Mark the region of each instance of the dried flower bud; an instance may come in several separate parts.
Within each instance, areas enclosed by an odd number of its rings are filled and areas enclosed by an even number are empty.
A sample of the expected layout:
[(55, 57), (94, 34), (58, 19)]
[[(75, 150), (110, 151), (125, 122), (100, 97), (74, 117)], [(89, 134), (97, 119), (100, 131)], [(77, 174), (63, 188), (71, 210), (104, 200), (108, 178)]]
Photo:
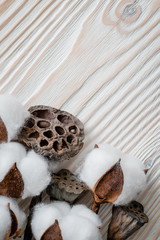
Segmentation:
[[(98, 214), (99, 207), (101, 203), (110, 202), (114, 203), (116, 205), (124, 205), (135, 199), (140, 192), (142, 191), (145, 186), (146, 182), (146, 176), (144, 172), (144, 167), (140, 160), (136, 158), (126, 154), (126, 155), (121, 152), (115, 148), (111, 146), (106, 144), (107, 145), (96, 145), (94, 149), (89, 153), (84, 162), (84, 164), (80, 174), (80, 179), (86, 183), (89, 187), (93, 193), (94, 201), (92, 209)], [(118, 159), (122, 159), (119, 162)]]
[(146, 223), (148, 222), (148, 218), (146, 214), (144, 213), (144, 209), (142, 205), (139, 203), (135, 201), (133, 201), (127, 205), (121, 206), (113, 206), (112, 213), (112, 217), (111, 221), (109, 225), (108, 234), (107, 240), (124, 240), (131, 236), (132, 234), (140, 228)]
[(57, 160), (61, 161), (66, 160), (74, 156), (79, 152), (83, 145), (84, 133), (83, 125), (79, 119), (68, 113), (51, 107), (45, 106), (34, 106), (29, 109), (30, 117), (26, 122), (19, 136), (19, 141), (26, 145), (28, 148), (32, 148), (38, 153), (50, 159)]
[[(8, 240), (10, 236), (14, 238), (18, 236), (22, 233), (24, 224), (26, 220), (26, 217), (23, 211), (20, 210), (16, 202), (10, 198), (4, 197), (5, 196), (0, 196), (0, 207), (1, 211), (0, 228), (0, 239), (4, 240)], [(2, 219), (2, 223), (1, 221)]]
[(66, 169), (62, 169), (56, 174), (52, 174), (52, 180), (50, 184), (47, 188), (46, 190), (49, 196), (54, 199), (62, 201), (66, 201), (72, 203), (85, 192), (88, 190), (88, 187), (82, 182), (73, 174), (68, 170)]

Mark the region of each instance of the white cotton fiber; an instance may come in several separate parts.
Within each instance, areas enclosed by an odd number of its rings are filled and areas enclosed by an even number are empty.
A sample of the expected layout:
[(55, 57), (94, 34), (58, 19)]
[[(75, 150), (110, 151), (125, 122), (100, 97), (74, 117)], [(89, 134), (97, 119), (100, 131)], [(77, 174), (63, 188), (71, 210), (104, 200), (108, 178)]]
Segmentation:
[(26, 221), (26, 217), (25, 213), (21, 210), (20, 209), (16, 201), (10, 198), (4, 197), (5, 196), (0, 196), (0, 206), (4, 206), (4, 207), (8, 205), (9, 202), (10, 204), (10, 208), (14, 213), (15, 214), (18, 221), (18, 229), (22, 228), (21, 229), (25, 228), (24, 227), (25, 221)]
[(59, 210), (62, 216), (64, 216), (68, 215), (71, 209), (70, 205), (66, 202), (62, 201), (53, 201), (55, 202), (51, 203), (51, 207), (52, 206)]
[(11, 225), (11, 218), (10, 213), (6, 204), (6, 206), (0, 204), (0, 239), (3, 240), (5, 236), (6, 236), (10, 229)]
[(13, 142), (9, 142), (11, 143), (4, 143), (0, 144), (0, 181), (2, 181), (5, 176), (10, 169), (16, 161), (18, 167), (19, 164), (23, 157), (24, 158), (26, 156), (26, 152), (25, 148), (21, 144)]
[(87, 219), (91, 222), (97, 226), (99, 226), (99, 228), (102, 224), (100, 219), (98, 215), (96, 214), (91, 210), (84, 205), (81, 204), (73, 206), (71, 210), (71, 214), (76, 214), (74, 215), (80, 216)]
[(106, 145), (102, 144), (104, 145), (99, 145), (99, 148), (96, 148), (91, 151), (87, 156), (83, 165), (80, 175), (80, 179), (85, 182), (92, 190), (98, 180), (120, 159), (121, 159), (120, 164), (123, 172), (124, 178), (124, 182), (122, 192), (118, 198), (118, 199), (113, 203), (117, 205), (130, 203), (129, 202), (136, 199), (138, 193), (142, 191), (144, 189), (146, 182), (146, 176), (143, 170), (144, 170), (143, 165), (140, 161), (141, 160), (126, 154), (125, 156), (122, 152), (111, 146), (106, 144)]
[(48, 185), (51, 179), (48, 169), (48, 165), (47, 162), (44, 157), (41, 156), (37, 154), (36, 154), (33, 150), (28, 152), (26, 157), (22, 159), (22, 160), (19, 165), (19, 169), (22, 175), (22, 176), (24, 183), (24, 192), (22, 197), (23, 199), (29, 196), (35, 196), (40, 194)]
[(146, 176), (144, 172), (144, 168), (143, 165), (140, 160), (136, 158), (129, 155), (123, 155), (122, 158), (121, 165), (124, 177), (124, 182), (123, 189), (121, 194), (118, 198), (114, 203), (114, 204), (119, 205), (123, 205), (128, 203), (133, 200), (135, 200), (138, 194), (139, 193), (145, 188), (146, 182)]
[(20, 129), (23, 125), (27, 117), (28, 118), (29, 116), (29, 112), (25, 109), (24, 108), (21, 103), (17, 101), (17, 100), (14, 96), (8, 95), (0, 95), (0, 116), (2, 119), (7, 129), (8, 133), (8, 141), (9, 141), (15, 138), (18, 133)]
[(57, 209), (51, 204), (38, 204), (34, 209), (33, 217), (31, 223), (32, 231), (36, 240), (40, 240), (45, 231), (52, 225), (53, 225), (56, 219), (58, 220), (62, 218), (61, 212)]
[(96, 225), (94, 224), (86, 218), (82, 217), (78, 215), (73, 214), (69, 214), (69, 215), (63, 218), (60, 222), (60, 226), (63, 238), (63, 240), (100, 240), (101, 238), (100, 232)]
[(96, 183), (107, 170), (111, 167), (119, 160), (120, 156), (120, 151), (115, 148), (109, 145), (100, 144), (99, 147), (100, 148), (95, 148), (87, 155), (80, 174), (80, 179), (83, 181), (92, 189)]

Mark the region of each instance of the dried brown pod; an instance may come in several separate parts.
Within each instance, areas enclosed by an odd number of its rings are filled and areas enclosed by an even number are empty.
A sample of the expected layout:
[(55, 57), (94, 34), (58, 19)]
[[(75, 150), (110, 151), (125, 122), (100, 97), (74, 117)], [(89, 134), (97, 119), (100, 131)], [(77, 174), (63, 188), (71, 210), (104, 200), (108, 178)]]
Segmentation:
[(77, 177), (68, 170), (66, 169), (62, 169), (56, 174), (52, 174), (52, 180), (50, 184), (47, 188), (46, 191), (51, 198), (54, 199), (62, 201), (66, 201), (72, 203), (78, 198), (85, 192), (89, 189), (88, 188), (85, 183), (81, 182)]
[(5, 197), (20, 198), (22, 196), (24, 189), (24, 183), (21, 174), (16, 165), (16, 163), (15, 163), (8, 172), (4, 178), (0, 183), (0, 195), (7, 196)]
[(48, 228), (42, 236), (40, 240), (63, 240), (60, 227), (59, 226), (58, 220), (55, 220), (55, 223)]
[(108, 235), (107, 240), (124, 240), (131, 236), (132, 234), (140, 228), (146, 223), (148, 222), (148, 218), (146, 214), (144, 213), (144, 209), (142, 205), (139, 202), (133, 201), (127, 205), (121, 206), (113, 206), (112, 213), (112, 217), (111, 221), (109, 225), (108, 231)]
[(121, 160), (119, 160), (116, 164), (111, 167), (98, 181), (95, 185), (93, 191), (94, 198), (94, 202), (92, 208), (93, 211), (97, 213), (99, 213), (98, 212), (100, 205), (100, 204), (105, 203), (114, 202), (118, 198), (122, 191), (124, 182), (123, 172), (121, 168), (120, 163)]
[(50, 159), (61, 161), (66, 160), (74, 156), (79, 152), (83, 145), (84, 133), (84, 129), (83, 125), (80, 120), (75, 117), (67, 112), (63, 111), (47, 106), (38, 105), (30, 108), (29, 107), (30, 117), (26, 122), (18, 138), (20, 142), (27, 146), (28, 148), (32, 148), (38, 153)]
[(5, 142), (9, 141), (8, 140), (8, 133), (5, 125), (1, 117), (0, 118), (0, 143)]

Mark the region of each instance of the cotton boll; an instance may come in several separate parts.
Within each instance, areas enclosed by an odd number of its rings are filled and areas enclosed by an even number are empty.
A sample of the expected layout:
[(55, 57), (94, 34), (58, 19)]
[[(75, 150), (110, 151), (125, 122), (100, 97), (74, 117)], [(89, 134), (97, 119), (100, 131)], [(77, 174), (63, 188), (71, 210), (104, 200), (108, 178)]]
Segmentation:
[(4, 206), (0, 204), (0, 239), (2, 239), (3, 240), (5, 236), (6, 236), (10, 229), (11, 225), (11, 218), (10, 213), (7, 207), (7, 206), (8, 205)]
[(21, 144), (13, 142), (9, 142), (11, 143), (4, 143), (0, 144), (0, 180), (1, 182), (7, 173), (11, 168), (16, 161), (17, 165), (18, 166), (21, 160), (26, 156), (26, 152), (25, 148)]
[(33, 234), (36, 239), (36, 240), (40, 240), (42, 235), (43, 235), (46, 230), (52, 225), (53, 225), (56, 219), (58, 220), (61, 218), (62, 218), (61, 212), (57, 209), (51, 204), (45, 204), (41, 203), (43, 204), (39, 204), (34, 208), (33, 217), (31, 223), (32, 230)]
[(8, 95), (0, 95), (0, 116), (2, 119), (7, 129), (8, 133), (8, 141), (13, 140), (11, 139), (15, 138), (25, 121), (29, 116), (29, 112), (26, 110), (24, 108), (21, 103), (17, 101), (17, 100), (14, 96)]
[(22, 175), (22, 176), (24, 183), (24, 192), (22, 197), (23, 199), (29, 196), (35, 196), (40, 194), (48, 185), (51, 179), (50, 175), (48, 171), (48, 165), (44, 157), (41, 156), (37, 154), (32, 150), (33, 151), (28, 152), (27, 156), (24, 158), (22, 160), (19, 165), (19, 169)]
[(122, 192), (118, 198), (114, 203), (116, 205), (123, 205), (128, 203), (133, 200), (135, 200), (138, 194), (139, 193), (145, 188), (146, 182), (146, 176), (144, 172), (144, 168), (143, 165), (140, 160), (136, 158), (129, 155), (124, 155), (122, 156), (121, 167), (123, 172), (124, 178), (124, 183), (123, 187)]
[[(21, 210), (20, 209), (16, 201), (10, 198), (4, 197), (5, 196), (0, 196), (0, 206), (4, 206), (4, 207), (8, 205), (8, 203), (10, 204), (10, 208), (14, 213), (17, 219), (18, 223), (18, 229), (22, 228), (21, 229), (25, 228), (24, 227), (25, 221), (26, 221), (26, 217), (25, 213)], [(9, 210), (8, 211), (9, 213)]]
[(99, 148), (94, 148), (87, 156), (83, 165), (80, 175), (80, 179), (83, 181), (92, 189), (96, 183), (106, 171), (112, 167), (119, 159), (120, 157), (120, 151), (113, 147), (109, 145), (105, 145), (101, 144), (103, 145), (99, 145)]
[(59, 210), (62, 216), (66, 216), (68, 213), (69, 215), (69, 213), (71, 209), (70, 205), (66, 202), (62, 201), (53, 201), (55, 202), (51, 203), (52, 206)]
[(83, 217), (87, 219), (97, 226), (101, 226), (101, 224), (102, 224), (100, 219), (98, 215), (96, 214), (91, 210), (84, 205), (76, 205), (72, 207), (71, 214), (75, 214), (75, 215)]
[(96, 225), (91, 222), (87, 219), (83, 217), (75, 215), (76, 214), (69, 214), (61, 220), (59, 222), (62, 234), (64, 240), (100, 240), (101, 238), (101, 236), (99, 230)]

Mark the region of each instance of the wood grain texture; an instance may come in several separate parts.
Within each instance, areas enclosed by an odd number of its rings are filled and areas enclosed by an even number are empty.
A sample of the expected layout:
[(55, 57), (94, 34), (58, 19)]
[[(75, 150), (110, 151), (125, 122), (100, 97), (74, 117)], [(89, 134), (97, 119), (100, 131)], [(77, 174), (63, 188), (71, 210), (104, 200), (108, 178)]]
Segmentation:
[[(17, 96), (26, 107), (37, 104), (45, 104), (68, 111), (80, 118), (85, 125), (86, 138), (84, 147), (80, 154), (65, 165), (76, 173), (83, 162), (85, 154), (92, 149), (95, 143), (104, 142), (112, 144), (124, 151), (139, 157), (141, 161), (152, 160), (152, 168), (148, 173), (148, 182), (147, 187), (138, 199), (145, 207), (145, 211), (151, 221), (129, 239), (136, 240), (157, 240), (160, 235), (159, 227), (160, 223), (160, 199), (159, 192), (160, 182), (159, 178), (160, 174), (160, 129), (159, 125), (160, 119), (160, 41), (159, 33), (160, 29), (160, 0), (154, 0), (80, 0), (0, 0), (1, 22), (1, 37), (0, 53), (1, 57), (0, 88), (0, 93), (9, 93)], [(111, 204), (103, 206), (100, 211), (100, 215), (103, 222), (102, 234), (104, 240), (106, 239), (107, 229), (111, 214)], [(91, 207), (92, 201), (89, 194), (80, 201)], [(27, 209), (28, 201), (22, 201), (21, 206)]]

